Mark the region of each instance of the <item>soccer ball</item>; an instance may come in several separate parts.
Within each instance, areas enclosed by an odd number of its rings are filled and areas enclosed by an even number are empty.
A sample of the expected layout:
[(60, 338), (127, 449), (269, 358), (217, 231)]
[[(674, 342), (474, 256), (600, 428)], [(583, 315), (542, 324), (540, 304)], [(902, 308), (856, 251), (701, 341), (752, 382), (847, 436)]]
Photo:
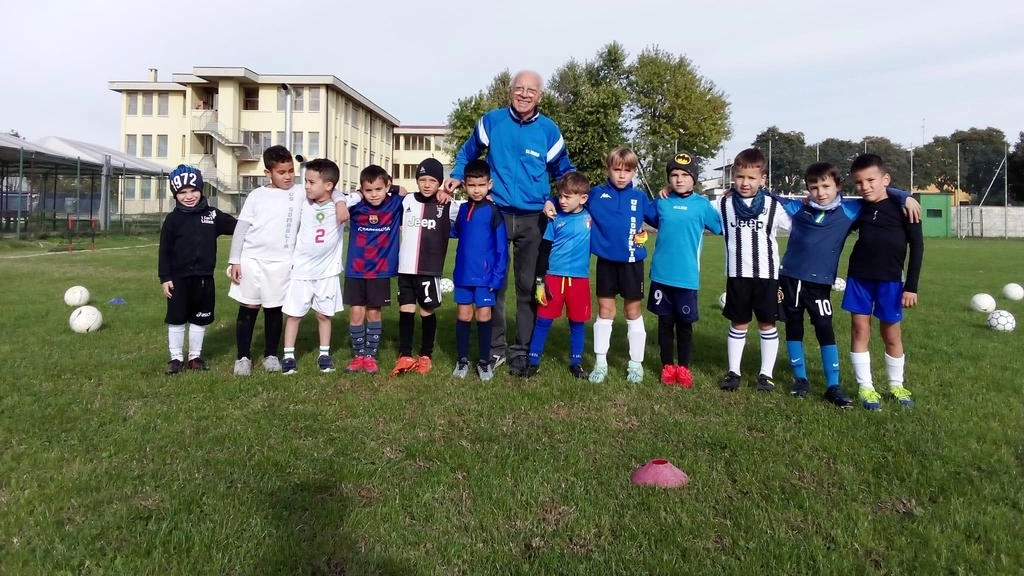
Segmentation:
[(1015, 318), (1010, 312), (1003, 310), (995, 310), (988, 315), (988, 324), (991, 329), (1003, 332), (1012, 332), (1015, 328)]
[(718, 307), (723, 310), (726, 304), (726, 302), (727, 294), (728, 293), (724, 292), (719, 296), (718, 301)]
[(991, 312), (995, 310), (996, 302), (991, 295), (984, 293), (980, 293), (973, 296), (970, 301), (970, 305), (973, 310), (981, 312)]
[(836, 291), (841, 292), (845, 291), (846, 287), (846, 283), (845, 279), (840, 277), (836, 277), (832, 287)]
[(1004, 296), (1010, 300), (1017, 301), (1024, 299), (1024, 287), (1016, 283), (1009, 283), (1004, 286), (1002, 290)]
[(442, 278), (439, 283), (441, 292), (446, 294), (453, 292), (454, 288), (454, 283), (451, 279), (447, 278)]
[(98, 309), (92, 306), (81, 306), (73, 311), (69, 319), (69, 326), (74, 332), (81, 333), (96, 332), (102, 325), (102, 314)]
[(86, 287), (76, 285), (67, 289), (64, 295), (64, 300), (67, 305), (76, 307), (83, 306), (89, 302), (90, 298), (90, 293)]

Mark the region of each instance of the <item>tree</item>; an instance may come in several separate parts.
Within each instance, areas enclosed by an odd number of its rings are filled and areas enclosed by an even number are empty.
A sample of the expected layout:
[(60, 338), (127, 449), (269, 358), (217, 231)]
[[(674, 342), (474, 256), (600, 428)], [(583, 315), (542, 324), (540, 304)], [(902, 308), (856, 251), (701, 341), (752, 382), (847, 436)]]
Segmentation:
[(710, 158), (730, 134), (728, 102), (724, 94), (708, 79), (700, 75), (691, 61), (684, 56), (675, 56), (656, 47), (645, 48), (630, 67), (626, 86), (629, 93), (629, 102), (626, 108), (626, 118), (633, 149), (641, 159), (641, 166), (652, 180), (649, 184), (656, 187), (665, 182), (663, 170), (653, 170), (655, 166), (662, 165), (679, 149), (688, 150), (703, 158)]
[(770, 182), (766, 182), (773, 192), (784, 194), (802, 194), (805, 190), (803, 177), (805, 169), (814, 159), (813, 152), (806, 146), (804, 134), (800, 132), (781, 132), (777, 126), (771, 126), (757, 135), (752, 145), (761, 149), (769, 161), (770, 177)]
[(1009, 188), (1010, 198), (1018, 203), (1024, 202), (1024, 132), (1020, 132), (1018, 140), (1008, 158), (1009, 180)]
[[(910, 188), (910, 151), (885, 137), (875, 136), (867, 136), (861, 139), (861, 153), (871, 153), (876, 154), (882, 158), (888, 167), (893, 186), (906, 190)], [(917, 181), (914, 186), (918, 186)]]
[[(730, 135), (727, 99), (711, 81), (699, 75), (694, 65), (685, 57), (672, 55), (657, 48), (647, 48), (630, 64), (628, 55), (617, 42), (601, 47), (593, 59), (582, 63), (572, 60), (557, 69), (549, 81), (539, 107), (561, 127), (570, 157), (581, 172), (597, 184), (604, 179), (604, 160), (611, 148), (629, 144), (637, 153), (647, 176), (658, 176), (649, 185), (658, 187), (665, 182), (663, 170), (650, 171), (651, 166), (662, 166), (677, 149), (685, 149), (703, 157), (710, 157)], [(494, 78), (487, 89), (457, 101), (448, 117), (450, 133), (445, 145), (453, 155), (471, 133), (481, 115), (493, 108), (507, 106), (511, 77), (507, 70)]]
[(852, 141), (833, 138), (827, 138), (814, 146), (812, 158), (818, 161), (831, 163), (837, 167), (843, 183), (842, 192), (846, 194), (856, 193), (850, 178), (849, 169), (853, 160), (861, 151), (861, 147)]
[(965, 131), (959, 130), (950, 135), (950, 139), (959, 144), (960, 156), (960, 170), (962, 187), (979, 201), (989, 192), (986, 204), (1003, 204), (1004, 190), (1002, 183), (1001, 165), (1006, 153), (1006, 136), (1001, 130), (989, 127), (984, 129), (972, 128)]

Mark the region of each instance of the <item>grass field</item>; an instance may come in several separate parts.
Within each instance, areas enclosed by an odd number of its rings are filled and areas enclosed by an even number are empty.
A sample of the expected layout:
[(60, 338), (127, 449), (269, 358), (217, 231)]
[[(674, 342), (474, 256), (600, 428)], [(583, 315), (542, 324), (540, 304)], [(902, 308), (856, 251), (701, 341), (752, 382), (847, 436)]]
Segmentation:
[[(165, 378), (166, 334), (155, 260), (155, 237), (101, 238), (96, 252), (34, 256), (46, 247), (0, 242), (0, 508), (0, 574), (766, 574), (1024, 574), (1024, 346), (1023, 327), (1010, 334), (993, 333), (967, 303), (973, 292), (986, 291), (1024, 322), (1024, 302), (1008, 302), (999, 294), (1003, 283), (1024, 281), (1024, 242), (989, 240), (928, 240), (919, 307), (909, 312), (904, 326), (908, 381), (918, 406), (907, 412), (888, 399), (881, 413), (836, 409), (820, 400), (822, 381), (814, 342), (807, 340), (814, 398), (753, 392), (759, 346), (751, 335), (745, 354), (745, 387), (732, 395), (716, 389), (725, 366), (726, 322), (713, 304), (724, 287), (721, 238), (709, 239), (703, 263), (702, 318), (695, 329), (695, 389), (668, 388), (657, 382), (656, 321), (648, 317), (647, 380), (641, 385), (625, 384), (625, 329), (620, 320), (613, 335), (612, 374), (602, 386), (572, 381), (565, 370), (568, 335), (563, 319), (555, 324), (540, 376), (528, 381), (513, 380), (503, 369), (492, 383), (452, 380), (454, 307), (442, 307), (434, 374), (408, 377), (324, 375), (315, 372), (315, 321), (307, 317), (299, 336), (300, 375), (233, 378), (235, 309), (219, 273), (217, 320), (209, 331), (204, 354), (213, 371)], [(86, 284), (106, 319), (102, 331), (84, 336), (70, 332), (62, 293), (71, 284)], [(672, 491), (632, 487), (630, 471), (654, 457), (666, 457), (690, 475), (690, 486)], [(387, 312), (381, 365), (391, 367), (397, 336), (397, 311)], [(335, 361), (343, 365), (350, 358), (344, 316), (335, 321)], [(840, 349), (848, 351), (848, 317), (836, 314)], [(884, 382), (877, 334), (872, 344), (876, 381)], [(784, 346), (775, 373), (780, 384), (789, 381)], [(842, 377), (848, 393), (856, 392), (845, 352)], [(592, 365), (590, 329), (584, 365)], [(120, 306), (105, 304), (116, 296), (128, 301)]]

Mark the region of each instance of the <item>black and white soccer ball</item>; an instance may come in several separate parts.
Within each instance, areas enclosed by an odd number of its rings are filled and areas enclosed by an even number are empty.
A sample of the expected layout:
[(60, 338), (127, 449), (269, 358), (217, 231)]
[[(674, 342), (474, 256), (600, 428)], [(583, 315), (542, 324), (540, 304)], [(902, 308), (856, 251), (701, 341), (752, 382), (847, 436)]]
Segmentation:
[(995, 310), (988, 315), (988, 324), (991, 329), (1002, 332), (1012, 332), (1015, 328), (1015, 318), (1011, 313), (1005, 310)]

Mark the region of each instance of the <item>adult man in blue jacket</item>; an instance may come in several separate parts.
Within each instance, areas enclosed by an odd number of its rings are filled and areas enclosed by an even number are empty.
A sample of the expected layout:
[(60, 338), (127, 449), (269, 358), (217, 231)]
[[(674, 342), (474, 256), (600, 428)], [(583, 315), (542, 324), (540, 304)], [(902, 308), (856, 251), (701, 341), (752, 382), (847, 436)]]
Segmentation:
[(510, 372), (518, 375), (527, 371), (529, 345), (535, 318), (535, 310), (532, 300), (535, 266), (547, 219), (541, 210), (551, 194), (551, 178), (556, 179), (575, 169), (568, 156), (563, 138), (557, 124), (537, 111), (543, 88), (540, 74), (526, 70), (516, 73), (511, 83), (509, 107), (491, 110), (482, 116), (473, 132), (456, 154), (454, 166), (444, 186), (450, 193), (460, 185), (467, 162), (478, 158), (485, 148), (493, 179), (491, 197), (504, 218), (509, 240), (513, 243), (512, 260), (515, 281), (517, 308), (516, 319), (517, 325), (515, 345), (506, 347), (504, 308), (505, 294), (508, 283), (498, 292), (493, 312), (492, 363), (496, 367), (509, 358)]

